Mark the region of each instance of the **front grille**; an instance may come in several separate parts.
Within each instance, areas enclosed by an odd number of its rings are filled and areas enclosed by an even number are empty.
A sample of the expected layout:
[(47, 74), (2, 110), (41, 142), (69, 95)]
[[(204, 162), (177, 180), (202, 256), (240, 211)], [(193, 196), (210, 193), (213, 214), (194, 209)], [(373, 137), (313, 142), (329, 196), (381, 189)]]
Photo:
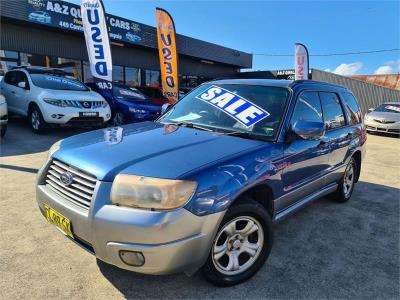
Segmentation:
[[(64, 198), (80, 206), (85, 208), (89, 208), (92, 200), (94, 191), (97, 181), (96, 177), (66, 164), (58, 160), (53, 160), (48, 170), (46, 177), (46, 184), (55, 192)], [(68, 186), (61, 182), (60, 175), (69, 173), (72, 177), (72, 181)]]

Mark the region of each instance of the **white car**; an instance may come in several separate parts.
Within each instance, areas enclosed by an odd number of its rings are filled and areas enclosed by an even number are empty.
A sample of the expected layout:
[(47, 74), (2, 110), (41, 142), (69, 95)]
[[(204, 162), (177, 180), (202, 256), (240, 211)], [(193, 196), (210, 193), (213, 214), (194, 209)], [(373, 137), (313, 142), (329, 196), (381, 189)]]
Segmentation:
[(4, 96), (1, 93), (0, 96), (0, 138), (3, 138), (6, 132), (7, 128), (8, 116), (7, 103)]
[(6, 73), (1, 83), (1, 91), (7, 100), (9, 112), (28, 117), (32, 128), (35, 133), (40, 133), (45, 132), (49, 124), (83, 126), (102, 126), (106, 124), (111, 117), (110, 107), (103, 97), (97, 93), (92, 91), (84, 84), (72, 78), (64, 71), (60, 69), (45, 68), (39, 67), (20, 67), (12, 69)]

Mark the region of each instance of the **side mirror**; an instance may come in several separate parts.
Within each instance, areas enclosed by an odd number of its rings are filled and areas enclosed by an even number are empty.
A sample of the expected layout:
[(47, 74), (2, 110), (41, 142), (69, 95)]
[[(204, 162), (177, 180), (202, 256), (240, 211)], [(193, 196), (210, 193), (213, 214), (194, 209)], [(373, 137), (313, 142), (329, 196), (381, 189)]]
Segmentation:
[(374, 111), (375, 109), (373, 108), (369, 108), (368, 111), (369, 113)]
[(26, 87), (26, 82), (24, 81), (19, 82), (18, 85), (17, 83), (18, 87), (25, 89)]
[(298, 120), (293, 126), (292, 131), (297, 135), (303, 139), (308, 140), (316, 140), (322, 137), (325, 133), (325, 124), (322, 122), (306, 121), (302, 120)]
[(166, 103), (164, 104), (163, 104), (161, 108), (161, 112), (162, 114), (166, 112), (171, 106), (171, 105), (170, 103)]

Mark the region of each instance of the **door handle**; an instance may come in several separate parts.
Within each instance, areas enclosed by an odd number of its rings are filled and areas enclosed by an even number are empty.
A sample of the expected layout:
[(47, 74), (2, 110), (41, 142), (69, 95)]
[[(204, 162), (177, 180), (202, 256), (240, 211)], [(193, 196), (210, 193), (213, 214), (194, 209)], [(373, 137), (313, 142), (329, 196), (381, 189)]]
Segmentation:
[(15, 94), (15, 91), (11, 91), (12, 94)]

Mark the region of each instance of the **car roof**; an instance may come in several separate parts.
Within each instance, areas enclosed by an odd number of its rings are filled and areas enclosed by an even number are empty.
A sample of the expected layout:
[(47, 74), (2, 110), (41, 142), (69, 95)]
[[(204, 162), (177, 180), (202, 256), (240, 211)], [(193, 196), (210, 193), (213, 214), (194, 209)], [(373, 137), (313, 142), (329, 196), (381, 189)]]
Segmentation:
[(345, 87), (328, 83), (327, 82), (311, 80), (288, 80), (266, 79), (222, 79), (206, 82), (209, 84), (239, 84), (254, 85), (269, 86), (278, 87), (293, 88), (297, 86), (304, 85), (323, 85), (336, 88), (346, 89)]
[(71, 75), (71, 74), (60, 68), (53, 68), (37, 66), (16, 66), (11, 69), (11, 71), (14, 70), (25, 70), (29, 72), (42, 72), (44, 73), (49, 72), (62, 75)]

